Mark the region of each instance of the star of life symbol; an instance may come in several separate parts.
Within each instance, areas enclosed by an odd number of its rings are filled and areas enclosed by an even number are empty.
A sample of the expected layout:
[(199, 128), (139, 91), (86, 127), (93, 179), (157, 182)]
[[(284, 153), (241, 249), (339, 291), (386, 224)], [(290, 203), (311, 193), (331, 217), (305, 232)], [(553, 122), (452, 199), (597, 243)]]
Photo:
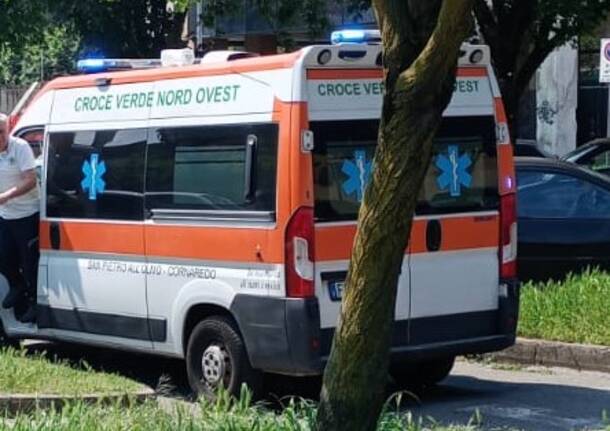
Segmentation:
[(342, 172), (348, 176), (348, 179), (342, 184), (342, 188), (345, 194), (349, 196), (355, 196), (358, 202), (362, 201), (366, 187), (369, 181), (372, 169), (372, 161), (366, 161), (366, 152), (363, 150), (356, 150), (354, 153), (354, 160), (344, 160), (342, 167)]
[(459, 151), (457, 145), (452, 145), (448, 147), (447, 155), (439, 155), (436, 160), (436, 165), (441, 172), (437, 179), (437, 186), (443, 191), (449, 189), (450, 196), (455, 197), (461, 196), (462, 192), (462, 186), (468, 188), (472, 185), (472, 176), (467, 170), (472, 164), (472, 160), (468, 154), (459, 155)]
[(86, 192), (88, 192), (89, 200), (96, 200), (98, 193), (100, 194), (104, 192), (106, 184), (102, 177), (106, 172), (105, 162), (99, 160), (99, 154), (92, 154), (89, 161), (85, 160), (82, 167), (82, 171), (84, 175), (84, 178), (81, 183), (82, 189)]

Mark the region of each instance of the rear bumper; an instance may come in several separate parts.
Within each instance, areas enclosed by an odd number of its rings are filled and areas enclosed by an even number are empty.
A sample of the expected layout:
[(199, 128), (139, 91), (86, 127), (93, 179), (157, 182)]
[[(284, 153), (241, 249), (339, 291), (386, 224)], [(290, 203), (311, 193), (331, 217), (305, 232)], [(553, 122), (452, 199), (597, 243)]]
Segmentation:
[(322, 369), (319, 340), (320, 336), (320, 313), (317, 299), (292, 299), (261, 297), (246, 295), (237, 295), (231, 307), (231, 312), (237, 321), (253, 368), (276, 373), (295, 375), (312, 375), (319, 374)]
[[(294, 375), (312, 375), (321, 373), (328, 359), (334, 329), (320, 329), (320, 313), (317, 299), (286, 299), (237, 295), (231, 309), (239, 325), (253, 367), (263, 371)], [(509, 347), (515, 343), (519, 303), (519, 284), (517, 280), (502, 280), (498, 310), (435, 317), (395, 323), (391, 352), (391, 361), (395, 363), (418, 361), (442, 357), (493, 352)], [(418, 333), (408, 331), (415, 328), (421, 329)]]
[(457, 356), (471, 354), (479, 354), (499, 351), (511, 346), (515, 343), (515, 335), (495, 335), (493, 336), (472, 338), (414, 346), (396, 347), (391, 349), (391, 362), (396, 363), (406, 363), (451, 356)]

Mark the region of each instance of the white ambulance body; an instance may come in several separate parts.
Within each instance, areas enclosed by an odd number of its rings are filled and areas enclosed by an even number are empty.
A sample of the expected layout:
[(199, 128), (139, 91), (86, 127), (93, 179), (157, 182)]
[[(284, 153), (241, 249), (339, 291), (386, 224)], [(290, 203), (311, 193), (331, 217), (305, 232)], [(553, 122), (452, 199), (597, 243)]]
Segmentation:
[[(13, 134), (44, 132), (45, 152), (42, 187), (37, 325), (19, 324), (12, 310), (0, 310), (3, 328), (10, 337), (54, 339), (185, 358), (192, 388), (207, 395), (221, 382), (235, 393), (244, 381), (255, 387), (261, 371), (297, 375), (319, 375), (329, 352), (356, 225), (356, 214), (372, 164), (383, 92), (379, 45), (312, 46), (292, 54), (214, 62), (182, 67), (102, 73), (56, 79), (42, 89), (18, 122)], [(515, 180), (505, 115), (486, 47), (466, 46), (460, 63), (454, 97), (445, 115), (421, 196), (399, 284), (392, 352), (394, 376), (400, 380), (407, 368), (426, 365), (432, 381), (447, 375), (455, 355), (498, 350), (514, 343), (519, 291), (515, 276)], [(0, 283), (0, 297), (7, 291), (6, 283)]]

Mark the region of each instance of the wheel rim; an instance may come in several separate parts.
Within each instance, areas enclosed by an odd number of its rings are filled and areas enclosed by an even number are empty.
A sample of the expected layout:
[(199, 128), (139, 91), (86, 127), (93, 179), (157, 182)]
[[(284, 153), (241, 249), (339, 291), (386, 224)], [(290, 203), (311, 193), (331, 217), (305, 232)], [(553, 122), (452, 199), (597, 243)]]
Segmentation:
[(202, 356), (201, 364), (202, 368), (202, 380), (209, 388), (216, 388), (222, 385), (227, 388), (231, 378), (231, 366), (230, 357), (224, 346), (217, 344), (212, 344), (206, 348)]

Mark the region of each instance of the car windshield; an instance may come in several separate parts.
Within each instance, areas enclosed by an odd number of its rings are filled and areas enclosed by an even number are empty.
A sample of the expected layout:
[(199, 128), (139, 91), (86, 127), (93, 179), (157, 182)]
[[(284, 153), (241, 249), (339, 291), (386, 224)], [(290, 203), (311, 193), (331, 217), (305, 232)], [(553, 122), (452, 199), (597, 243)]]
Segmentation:
[(524, 218), (562, 219), (567, 218), (589, 219), (594, 218), (608, 218), (610, 214), (610, 191), (594, 183), (575, 176), (567, 172), (559, 172), (543, 170), (518, 169), (518, 217)]
[(595, 150), (594, 146), (585, 145), (577, 148), (568, 153), (561, 157), (562, 160), (564, 160), (572, 162), (576, 162), (587, 154)]

